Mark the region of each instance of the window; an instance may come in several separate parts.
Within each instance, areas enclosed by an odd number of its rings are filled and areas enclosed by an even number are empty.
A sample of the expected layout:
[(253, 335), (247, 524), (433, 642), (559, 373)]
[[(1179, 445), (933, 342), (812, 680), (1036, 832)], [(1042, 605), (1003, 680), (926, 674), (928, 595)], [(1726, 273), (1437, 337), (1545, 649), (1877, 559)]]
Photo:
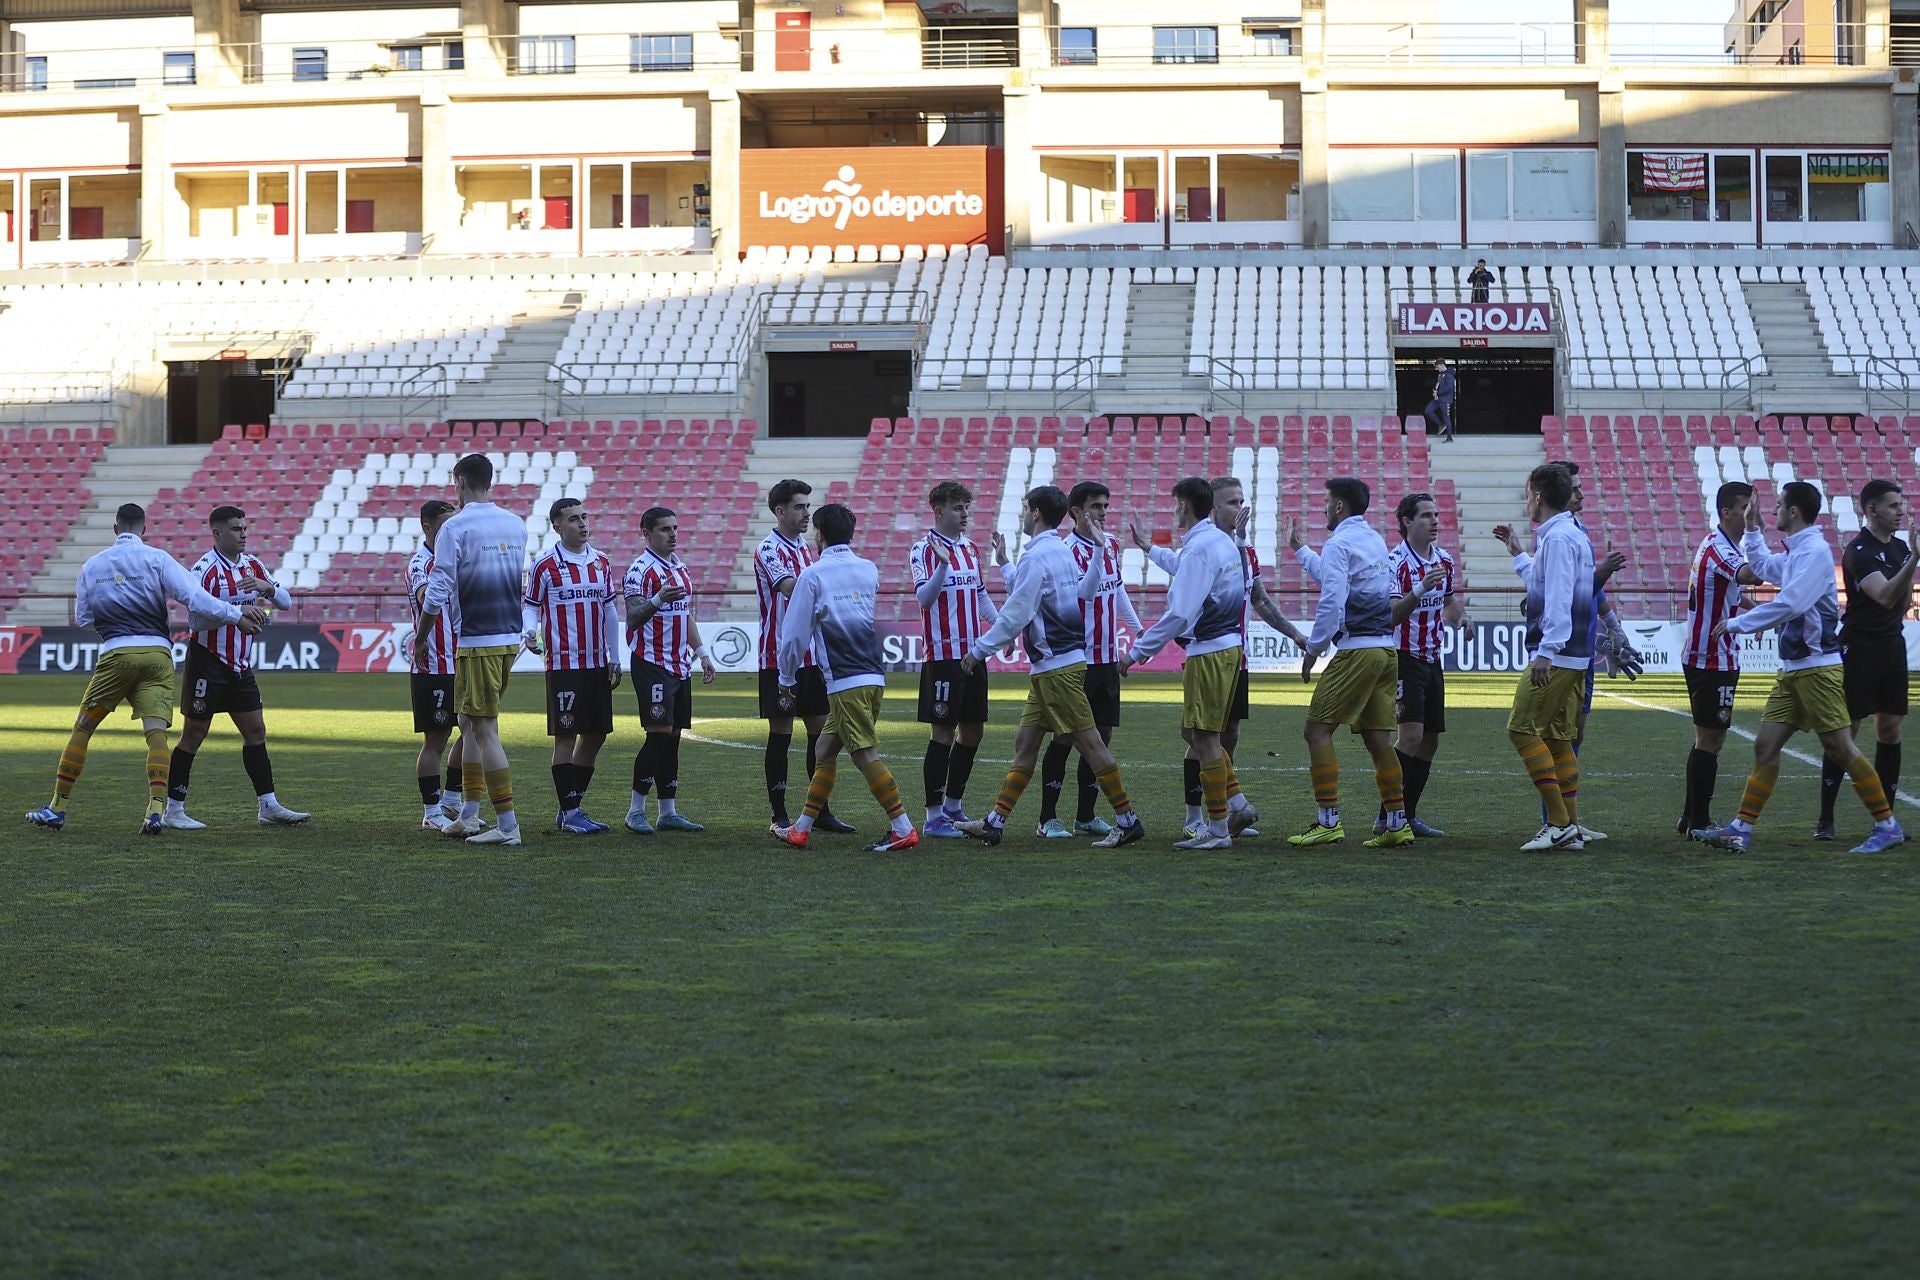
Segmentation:
[(24, 87), (26, 91), (45, 91), (48, 87), (48, 64), (46, 56), (30, 56), (25, 59), (25, 80)]
[(1060, 28), (1059, 35), (1057, 65), (1096, 65), (1098, 61), (1096, 29), (1090, 27)]
[(191, 51), (185, 52), (168, 52), (163, 55), (163, 82), (168, 85), (192, 85), (196, 83), (195, 56)]
[(518, 44), (518, 73), (523, 75), (572, 74), (575, 69), (575, 37), (571, 35), (549, 35), (545, 36), (520, 36)]
[(1245, 30), (1252, 41), (1255, 55), (1271, 57), (1293, 57), (1297, 55), (1298, 27), (1293, 27), (1249, 22)]
[(1630, 220), (1665, 222), (1750, 222), (1752, 218), (1752, 156), (1741, 154), (1713, 154), (1694, 151), (1629, 151), (1627, 171)]
[(1802, 158), (1796, 155), (1769, 155), (1763, 160), (1766, 189), (1766, 220), (1771, 223), (1803, 221), (1802, 178)]
[(643, 72), (666, 71), (688, 71), (693, 69), (692, 34), (675, 34), (653, 35), (633, 35), (632, 40), (630, 70)]
[(1844, 154), (1815, 153), (1807, 155), (1808, 217), (1811, 222), (1886, 222), (1891, 219), (1889, 155), (1885, 153)]
[(408, 71), (419, 71), (424, 69), (424, 47), (419, 45), (397, 45), (392, 47), (391, 54), (392, 64), (397, 70)]
[(1333, 220), (1342, 221), (1385, 222), (1428, 221), (1457, 221), (1459, 204), (1458, 153), (1414, 152), (1390, 149), (1356, 148), (1332, 150), (1328, 158)]
[(1596, 164), (1594, 153), (1586, 151), (1523, 150), (1510, 152), (1470, 152), (1468, 159), (1469, 216), (1472, 220), (1499, 222), (1593, 222), (1597, 216)]
[(129, 88), (133, 86), (135, 82), (133, 78), (127, 77), (114, 77), (110, 78), (92, 78), (75, 80), (75, 88), (84, 90)]
[(464, 70), (464, 40), (450, 40), (445, 43), (444, 47), (445, 57), (444, 62), (446, 70)]
[(1153, 61), (1157, 64), (1182, 63), (1218, 63), (1218, 44), (1217, 27), (1167, 27), (1155, 26), (1154, 31), (1154, 50)]
[(328, 80), (327, 49), (307, 47), (293, 49), (292, 77), (295, 82)]

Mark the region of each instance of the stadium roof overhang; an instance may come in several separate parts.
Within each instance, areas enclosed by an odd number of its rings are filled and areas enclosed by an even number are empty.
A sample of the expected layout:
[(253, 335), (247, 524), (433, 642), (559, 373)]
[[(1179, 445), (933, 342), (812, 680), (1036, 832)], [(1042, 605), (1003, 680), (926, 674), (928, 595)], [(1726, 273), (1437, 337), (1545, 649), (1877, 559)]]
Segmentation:
[(897, 85), (867, 89), (842, 87), (830, 90), (777, 87), (766, 89), (740, 87), (742, 117), (764, 123), (824, 124), (866, 122), (876, 118), (901, 118), (937, 115), (1000, 113), (1004, 107), (1004, 91), (998, 83), (988, 86), (931, 86), (908, 88)]

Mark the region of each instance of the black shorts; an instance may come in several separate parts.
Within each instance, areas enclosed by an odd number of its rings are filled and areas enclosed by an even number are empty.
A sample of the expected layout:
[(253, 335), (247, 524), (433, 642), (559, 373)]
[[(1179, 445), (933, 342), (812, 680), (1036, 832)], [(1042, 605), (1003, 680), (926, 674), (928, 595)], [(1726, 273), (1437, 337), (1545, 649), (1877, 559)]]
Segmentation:
[(1403, 651), (1398, 654), (1398, 683), (1396, 693), (1397, 721), (1401, 723), (1420, 723), (1426, 733), (1440, 734), (1446, 732), (1444, 674), (1441, 664), (1416, 657)]
[(1085, 690), (1096, 727), (1116, 727), (1120, 723), (1121, 679), (1118, 663), (1089, 664), (1085, 679)]
[(613, 693), (606, 667), (551, 671), (546, 672), (546, 710), (548, 735), (554, 737), (590, 734), (606, 735), (613, 731), (614, 717)]
[(677, 677), (658, 665), (636, 660), (632, 665), (631, 676), (635, 690), (643, 729), (653, 732), (669, 728), (684, 730), (691, 729), (692, 687), (690, 678)]
[(185, 719), (206, 720), (220, 714), (237, 714), (260, 711), (263, 703), (253, 671), (235, 672), (202, 645), (190, 642), (183, 670), (181, 702)]
[(759, 714), (762, 719), (769, 720), (779, 717), (794, 717), (798, 718), (825, 717), (829, 711), (825, 680), (819, 667), (802, 667), (796, 674), (792, 705), (783, 709), (780, 705), (777, 669), (762, 669), (759, 674)]
[(1843, 673), (1849, 717), (1855, 721), (1863, 721), (1876, 714), (1907, 715), (1909, 708), (1909, 676), (1904, 636), (1871, 635), (1846, 638), (1843, 651)]
[(421, 734), (449, 730), (457, 724), (457, 717), (454, 707), (454, 675), (450, 673), (442, 675), (414, 673), (409, 676), (414, 733)]
[(1248, 670), (1244, 667), (1239, 671), (1236, 681), (1231, 717), (1235, 721), (1244, 721), (1250, 719), (1250, 682)]
[(962, 672), (960, 660), (930, 660), (921, 667), (918, 718), (920, 722), (945, 726), (984, 723), (988, 720), (988, 674), (984, 666), (970, 676)]
[(1723, 730), (1730, 727), (1740, 670), (1712, 670), (1687, 666), (1683, 670), (1694, 726), (1702, 728)]

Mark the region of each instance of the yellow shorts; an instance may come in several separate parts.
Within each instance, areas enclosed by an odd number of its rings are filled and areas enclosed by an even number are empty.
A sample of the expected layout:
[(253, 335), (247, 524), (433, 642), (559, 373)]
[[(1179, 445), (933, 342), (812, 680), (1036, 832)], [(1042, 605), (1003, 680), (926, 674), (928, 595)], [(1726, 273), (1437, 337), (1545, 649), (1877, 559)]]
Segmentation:
[(1023, 726), (1038, 725), (1056, 734), (1075, 734), (1095, 728), (1095, 722), (1085, 688), (1087, 665), (1083, 662), (1030, 677), (1030, 692), (1019, 723)]
[(854, 751), (877, 747), (877, 722), (884, 693), (884, 685), (866, 685), (853, 687), (838, 693), (829, 694), (826, 732), (836, 737), (846, 751)]
[(1399, 677), (1398, 654), (1395, 648), (1344, 649), (1336, 653), (1317, 681), (1306, 717), (1308, 721), (1328, 725), (1350, 725), (1355, 731), (1372, 730), (1393, 731), (1397, 726), (1395, 695)]
[(1846, 699), (1843, 666), (1833, 665), (1779, 673), (1766, 702), (1761, 723), (1783, 723), (1803, 731), (1820, 734), (1848, 726), (1852, 723)]
[(457, 649), (455, 665), (454, 708), (457, 714), (482, 718), (498, 718), (502, 699), (507, 688), (511, 670), (521, 646), (509, 645)]
[(1510, 732), (1532, 734), (1543, 739), (1572, 742), (1578, 738), (1578, 719), (1584, 698), (1586, 672), (1582, 670), (1553, 667), (1546, 687), (1535, 687), (1532, 683), (1530, 670), (1522, 670), (1515, 694), (1509, 724)]
[(1183, 670), (1183, 728), (1217, 733), (1224, 732), (1231, 721), (1241, 669), (1242, 647), (1233, 647), (1186, 658)]
[(117, 649), (100, 656), (83, 697), (83, 708), (102, 708), (102, 719), (123, 701), (131, 703), (132, 719), (154, 718), (172, 724), (175, 671), (171, 647), (143, 646)]

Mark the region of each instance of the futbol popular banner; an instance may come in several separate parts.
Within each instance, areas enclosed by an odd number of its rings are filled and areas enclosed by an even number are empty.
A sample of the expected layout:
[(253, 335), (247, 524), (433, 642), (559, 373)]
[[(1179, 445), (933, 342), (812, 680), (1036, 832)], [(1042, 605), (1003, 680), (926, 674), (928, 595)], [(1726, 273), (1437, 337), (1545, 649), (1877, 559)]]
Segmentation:
[[(258, 643), (256, 668), (261, 671), (406, 673), (413, 628), (408, 624), (350, 622), (272, 625)], [(65, 627), (0, 627), (0, 674), (90, 674), (98, 657), (99, 639), (89, 628)], [(1518, 672), (1526, 663), (1524, 624), (1514, 621), (1445, 629), (1442, 664), (1450, 672)], [(723, 621), (705, 623), (702, 633), (719, 670), (749, 673), (757, 668), (759, 623)], [(1631, 640), (1644, 657), (1647, 672), (1677, 673), (1685, 627), (1679, 622), (1626, 623)], [(1263, 623), (1255, 623), (1249, 638), (1249, 666), (1257, 673), (1291, 673), (1300, 670), (1300, 650)], [(882, 624), (882, 650), (889, 671), (917, 671), (925, 651), (918, 627)], [(1753, 673), (1775, 672), (1780, 664), (1773, 634), (1744, 638), (1741, 648), (1743, 670)], [(1903, 624), (1910, 669), (1920, 670), (1920, 621)], [(1180, 649), (1170, 646), (1143, 669), (1176, 672), (1183, 658)], [(1025, 655), (1015, 645), (990, 664), (997, 670), (1024, 671)], [(542, 658), (524, 650), (516, 660), (515, 672), (543, 671)], [(185, 661), (187, 632), (174, 634), (175, 663)]]

